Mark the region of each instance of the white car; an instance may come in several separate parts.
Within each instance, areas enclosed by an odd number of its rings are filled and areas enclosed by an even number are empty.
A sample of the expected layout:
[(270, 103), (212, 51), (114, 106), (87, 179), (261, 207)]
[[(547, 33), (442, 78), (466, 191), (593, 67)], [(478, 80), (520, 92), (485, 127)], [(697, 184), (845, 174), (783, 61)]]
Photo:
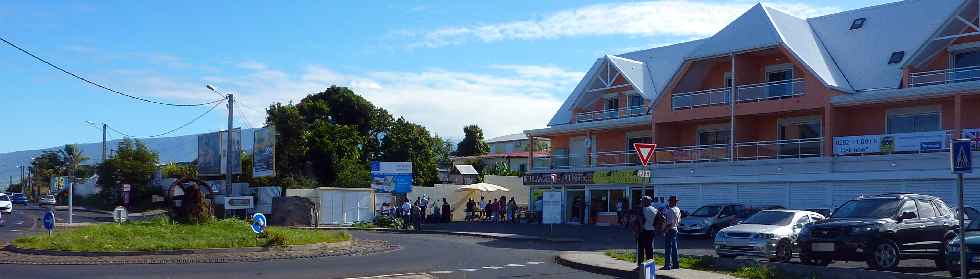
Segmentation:
[(759, 257), (766, 258), (774, 262), (787, 262), (791, 260), (796, 249), (797, 237), (804, 226), (826, 218), (822, 215), (814, 212), (797, 210), (780, 210), (765, 210), (759, 212), (737, 225), (728, 227), (717, 233), (714, 242), (714, 248), (719, 257), (733, 258), (739, 256)]
[(5, 213), (12, 213), (13, 209), (13, 205), (9, 195), (0, 193), (0, 211), (4, 212)]
[(54, 196), (52, 195), (43, 195), (39, 200), (39, 205), (54, 205), (56, 204), (56, 200)]

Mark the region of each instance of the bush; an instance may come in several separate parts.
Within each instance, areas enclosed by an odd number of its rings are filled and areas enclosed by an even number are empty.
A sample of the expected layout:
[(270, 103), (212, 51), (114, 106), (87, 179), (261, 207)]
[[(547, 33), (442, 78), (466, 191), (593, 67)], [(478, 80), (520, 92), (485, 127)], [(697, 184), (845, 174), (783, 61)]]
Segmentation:
[(283, 233), (276, 231), (271, 232), (262, 233), (268, 237), (267, 243), (266, 241), (265, 247), (284, 247), (288, 246), (288, 237)]
[(403, 227), (404, 223), (401, 218), (393, 217), (385, 215), (377, 215), (374, 220), (374, 225), (378, 227), (394, 229), (399, 229)]

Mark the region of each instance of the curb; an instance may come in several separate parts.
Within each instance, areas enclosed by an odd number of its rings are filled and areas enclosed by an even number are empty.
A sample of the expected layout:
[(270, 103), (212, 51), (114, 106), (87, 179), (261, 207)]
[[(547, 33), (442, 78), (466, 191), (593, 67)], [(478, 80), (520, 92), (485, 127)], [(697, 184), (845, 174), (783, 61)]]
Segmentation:
[(367, 228), (345, 227), (293, 227), (291, 228), (306, 229), (339, 230), (350, 230), (395, 233), (437, 234), (476, 237), (492, 239), (514, 240), (537, 241), (542, 241), (554, 243), (579, 243), (584, 241), (582, 239), (570, 238), (550, 238), (525, 235), (510, 234), (490, 233), (468, 232), (437, 230), (423, 230), (419, 231), (407, 230), (402, 230), (386, 228)]
[(284, 248), (270, 247), (218, 248), (195, 249), (177, 250), (155, 251), (134, 251), (112, 252), (86, 252), (64, 251), (45, 250), (25, 248), (21, 248), (11, 244), (7, 245), (4, 250), (16, 253), (33, 255), (56, 256), (77, 256), (88, 257), (111, 256), (142, 256), (165, 255), (182, 255), (232, 253), (245, 253), (275, 251), (297, 251), (323, 249), (350, 248), (354, 243), (351, 239), (346, 241), (331, 243), (320, 243), (314, 244), (289, 246)]
[[(556, 262), (561, 265), (580, 270), (588, 272), (612, 276), (620, 278), (637, 278), (637, 273), (632, 270), (628, 271), (609, 267), (607, 267), (569, 260), (563, 256), (567, 254), (563, 252), (556, 256)], [(663, 278), (669, 278), (664, 276)]]

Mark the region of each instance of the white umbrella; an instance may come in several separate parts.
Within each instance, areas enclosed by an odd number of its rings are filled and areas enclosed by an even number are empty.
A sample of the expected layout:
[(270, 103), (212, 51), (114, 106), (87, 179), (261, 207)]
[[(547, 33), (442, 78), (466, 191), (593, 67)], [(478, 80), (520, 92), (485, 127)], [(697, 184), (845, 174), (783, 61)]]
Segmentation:
[(498, 191), (510, 192), (510, 190), (504, 187), (492, 184), (486, 183), (477, 183), (473, 184), (461, 186), (456, 190), (457, 192), (468, 191), (493, 192)]

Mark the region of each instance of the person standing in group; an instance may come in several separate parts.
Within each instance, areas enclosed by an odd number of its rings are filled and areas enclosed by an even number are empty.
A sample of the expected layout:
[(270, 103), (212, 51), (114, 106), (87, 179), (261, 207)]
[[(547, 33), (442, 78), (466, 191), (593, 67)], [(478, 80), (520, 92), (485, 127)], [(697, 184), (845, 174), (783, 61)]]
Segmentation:
[(441, 218), (442, 214), (441, 211), (441, 207), (437, 205), (436, 206), (434, 201), (432, 206), (433, 212), (429, 221), (431, 223), (440, 223), (442, 222)]
[(466, 222), (470, 222), (474, 219), (475, 215), (476, 208), (476, 204), (473, 199), (469, 199), (465, 206), (466, 206), (465, 211), (465, 216), (464, 221)]
[(681, 214), (680, 210), (677, 206), (678, 200), (676, 196), (671, 196), (668, 200), (667, 205), (664, 209), (665, 225), (665, 253), (665, 263), (663, 269), (666, 270), (675, 269), (679, 268), (678, 249), (678, 224), (681, 218)]
[(543, 223), (543, 196), (538, 196), (537, 200), (534, 203), (535, 218), (538, 223)]
[(508, 221), (507, 216), (507, 200), (505, 196), (502, 196), (498, 201), (498, 210), (497, 214), (499, 215), (498, 220), (500, 222), (504, 222)]
[(450, 223), (452, 222), (451, 217), (451, 212), (452, 212), (451, 208), (446, 199), (447, 198), (443, 198), (442, 203), (442, 222)]
[(516, 213), (518, 209), (517, 207), (518, 207), (514, 198), (515, 197), (511, 197), (507, 205), (507, 217), (508, 221), (512, 223), (516, 223)]
[(417, 231), (422, 231), (422, 226), (424, 215), (423, 206), (422, 208), (422, 203), (415, 203), (411, 208), (410, 213), (411, 211), (411, 218), (414, 230)]
[(656, 228), (654, 224), (658, 211), (652, 204), (652, 199), (648, 196), (643, 196), (641, 199), (641, 203), (640, 216), (642, 216), (642, 230), (639, 237), (640, 241), (640, 254), (638, 255), (638, 259), (641, 263), (645, 261), (653, 258), (653, 242)]
[(624, 209), (623, 199), (618, 199), (616, 202), (615, 207), (617, 215), (617, 223), (624, 226), (626, 225), (623, 223)]
[(403, 220), (403, 229), (407, 230), (411, 220), (410, 216), (411, 218), (412, 205), (407, 197), (403, 199), (403, 203), (401, 206), (401, 216)]
[(486, 214), (487, 214), (486, 210), (488, 205), (484, 197), (482, 196), (481, 195), (477, 210), (479, 211), (477, 215), (477, 219), (480, 220), (486, 218)]

